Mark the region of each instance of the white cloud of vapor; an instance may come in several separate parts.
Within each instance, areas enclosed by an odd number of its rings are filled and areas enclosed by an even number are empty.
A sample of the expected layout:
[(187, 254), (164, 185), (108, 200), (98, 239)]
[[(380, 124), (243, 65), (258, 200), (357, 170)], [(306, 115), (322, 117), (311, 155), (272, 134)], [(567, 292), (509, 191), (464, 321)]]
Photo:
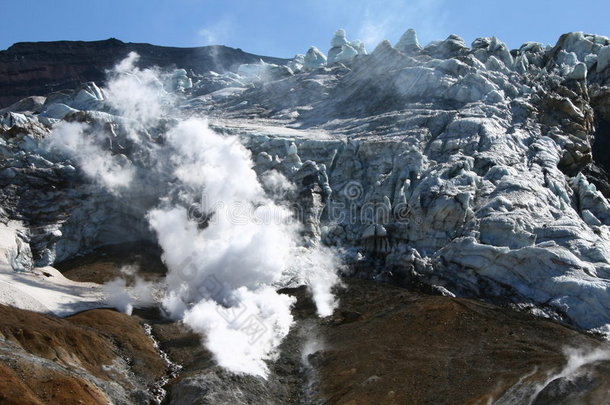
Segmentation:
[(568, 348), (563, 351), (567, 361), (566, 364), (561, 371), (548, 377), (546, 381), (538, 386), (533, 397), (534, 397), (553, 381), (560, 378), (574, 378), (579, 376), (586, 372), (584, 370), (586, 366), (599, 361), (606, 361), (610, 360), (610, 350), (606, 348), (600, 348), (592, 350)]
[(157, 69), (140, 69), (135, 66), (140, 57), (136, 52), (130, 52), (128, 56), (115, 67), (109, 74), (112, 79), (108, 81), (105, 91), (106, 98), (109, 105), (119, 111), (121, 115), (136, 122), (141, 125), (150, 125), (163, 115), (167, 105), (171, 103), (171, 95), (165, 91), (164, 84), (168, 79), (162, 76)]
[[(294, 191), (294, 185), (278, 172), (267, 172), (259, 182), (250, 153), (236, 137), (218, 134), (209, 128), (205, 119), (195, 118), (171, 120), (171, 129), (161, 131), (158, 125), (174, 101), (167, 90), (167, 76), (154, 69), (140, 69), (135, 66), (138, 56), (131, 54), (110, 73), (104, 100), (119, 118), (109, 116), (117, 130), (110, 135), (119, 141), (129, 145), (125, 150), (110, 152), (107, 130), (85, 124), (63, 122), (55, 126), (50, 143), (51, 148), (65, 154), (89, 176), (111, 191), (130, 190), (122, 194), (125, 199), (141, 190), (157, 192), (162, 202), (146, 216), (156, 234), (168, 269), (163, 304), (169, 316), (182, 320), (194, 330), (204, 335), (206, 345), (214, 354), (219, 364), (235, 372), (266, 376), (268, 370), (266, 361), (275, 359), (277, 347), (288, 332), (293, 322), (291, 309), (295, 299), (277, 292), (277, 288), (295, 280), (309, 285), (322, 316), (331, 314), (336, 305), (331, 289), (338, 281), (335, 271), (337, 264), (332, 251), (323, 247), (302, 248), (301, 225), (293, 219), (291, 211), (280, 202), (286, 194)], [(125, 280), (118, 279), (104, 285), (108, 302), (128, 314), (135, 305), (152, 300), (150, 285), (137, 278), (135, 285), (128, 287)], [(149, 156), (146, 167), (131, 162), (127, 156)]]
[(279, 198), (284, 197), (287, 193), (291, 192), (296, 191), (296, 186), (291, 182), (281, 173), (276, 170), (269, 170), (263, 174), (261, 179), (262, 183), (267, 191), (272, 195)]
[(156, 301), (153, 295), (155, 288), (154, 284), (143, 279), (136, 274), (137, 270), (130, 266), (124, 266), (121, 270), (124, 276), (128, 276), (134, 278), (134, 282), (129, 287), (126, 279), (120, 277), (105, 283), (103, 287), (106, 303), (124, 313), (131, 315), (134, 307), (139, 306), (144, 307), (153, 305)]
[[(603, 372), (603, 367), (589, 367), (598, 362), (607, 362), (610, 358), (610, 350), (606, 347), (601, 347), (594, 349), (588, 348), (565, 348), (564, 353), (566, 364), (557, 372), (549, 373), (542, 382), (531, 385), (531, 376), (537, 372), (537, 368), (525, 375), (499, 399), (493, 402), (493, 404), (518, 404), (525, 403), (530, 404), (539, 402), (539, 395), (546, 389), (550, 389), (551, 393), (557, 389), (552, 385), (560, 380), (569, 381), (576, 381), (581, 377), (595, 378), (594, 373)], [(577, 398), (573, 398), (578, 404)], [(491, 399), (487, 403), (492, 404)]]
[(186, 312), (183, 320), (196, 331), (205, 334), (207, 347), (214, 353), (219, 365), (239, 373), (245, 373), (265, 377), (268, 370), (265, 360), (274, 359), (276, 355), (276, 349), (287, 334), (293, 321), (290, 309), (294, 301), (292, 297), (277, 293), (274, 288), (266, 286), (252, 291), (242, 286), (233, 292), (233, 299), (240, 303), (228, 308), (212, 300), (201, 300)]
[[(274, 350), (288, 332), (293, 319), (289, 312), (294, 299), (279, 294), (270, 286), (275, 284), (288, 272), (298, 273), (307, 268), (316, 269), (304, 273), (320, 305), (319, 311), (323, 316), (332, 313), (334, 302), (329, 288), (324, 287), (332, 276), (324, 278), (323, 274), (334, 275), (332, 256), (321, 249), (299, 249), (299, 227), (291, 218), (290, 211), (267, 197), (254, 171), (250, 152), (234, 137), (221, 136), (209, 129), (205, 121), (192, 118), (179, 124), (167, 134), (168, 144), (173, 148), (172, 157), (176, 177), (186, 186), (195, 190), (203, 187), (202, 210), (212, 216), (204, 229), (190, 219), (186, 208), (173, 205), (151, 211), (148, 218), (164, 250), (164, 258), (170, 270), (167, 279), (168, 295), (163, 304), (173, 317), (180, 317), (195, 330), (205, 333), (208, 347), (214, 352), (220, 364), (233, 370), (264, 376), (268, 370), (264, 361), (274, 357)], [(271, 184), (281, 188), (286, 187), (286, 179), (275, 174), (269, 174), (266, 178)], [(261, 336), (255, 338), (257, 331), (261, 331)], [(223, 311), (231, 315), (223, 316)]]
[(130, 161), (122, 155), (113, 155), (106, 149), (102, 147), (105, 140), (105, 135), (97, 131), (92, 130), (89, 125), (75, 122), (66, 122), (62, 121), (53, 126), (53, 135), (49, 137), (47, 147), (71, 158), (84, 171), (86, 175), (98, 181), (111, 191), (116, 192), (126, 187), (131, 183), (135, 171)]

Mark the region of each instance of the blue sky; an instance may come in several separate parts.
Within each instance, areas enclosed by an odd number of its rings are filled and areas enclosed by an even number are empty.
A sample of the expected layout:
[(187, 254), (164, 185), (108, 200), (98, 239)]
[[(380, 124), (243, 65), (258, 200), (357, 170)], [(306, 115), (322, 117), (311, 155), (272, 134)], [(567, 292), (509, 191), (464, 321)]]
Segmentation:
[(460, 35), (468, 44), (478, 37), (495, 35), (514, 49), (527, 40), (553, 44), (563, 32), (582, 31), (610, 36), (610, 0), (585, 2), (557, 0), (469, 1), (445, 0), (290, 0), (279, 1), (263, 0), (0, 0), (0, 49), (5, 49), (15, 42), (26, 41), (75, 40), (96, 40), (114, 37), (127, 42), (146, 42), (159, 45), (184, 47), (220, 44), (241, 48), (249, 52), (273, 56), (290, 57), (297, 53), (303, 53), (313, 44), (326, 53), (335, 29), (346, 28), (349, 39), (362, 39), (370, 51), (381, 39), (389, 39), (393, 44), (407, 28), (415, 28), (422, 44), (445, 38), (452, 33)]

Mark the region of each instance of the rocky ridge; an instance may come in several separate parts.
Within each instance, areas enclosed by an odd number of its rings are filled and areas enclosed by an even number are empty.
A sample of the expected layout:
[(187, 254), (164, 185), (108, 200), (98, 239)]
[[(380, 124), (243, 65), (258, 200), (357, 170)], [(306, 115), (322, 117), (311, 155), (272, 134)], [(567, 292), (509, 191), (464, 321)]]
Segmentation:
[(86, 42), (82, 41), (30, 42), (17, 43), (5, 50), (0, 51), (0, 109), (29, 96), (42, 96), (59, 90), (72, 89), (84, 82), (94, 81), (102, 85), (106, 78), (106, 72), (131, 52), (137, 52), (141, 57), (141, 67), (157, 66), (164, 68), (179, 67), (188, 70), (191, 76), (203, 74), (212, 71), (223, 73), (230, 71), (235, 72), (241, 64), (256, 63), (262, 60), (268, 63), (284, 64), (287, 60), (250, 54), (238, 49), (221, 46), (210, 46), (187, 48), (164, 47), (140, 43), (128, 43), (112, 38), (107, 40)]

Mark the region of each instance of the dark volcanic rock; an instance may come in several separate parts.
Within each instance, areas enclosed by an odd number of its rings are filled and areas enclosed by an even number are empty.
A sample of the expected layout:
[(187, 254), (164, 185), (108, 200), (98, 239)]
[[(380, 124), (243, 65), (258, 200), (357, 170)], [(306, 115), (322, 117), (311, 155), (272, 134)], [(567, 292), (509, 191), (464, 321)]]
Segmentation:
[(105, 79), (105, 71), (133, 51), (141, 56), (139, 65), (143, 67), (158, 66), (162, 68), (178, 67), (199, 75), (208, 71), (224, 72), (237, 70), (240, 64), (257, 62), (261, 59), (268, 63), (285, 64), (288, 60), (277, 58), (260, 56), (247, 53), (241, 50), (223, 46), (211, 46), (187, 48), (164, 47), (140, 43), (125, 43), (116, 39), (107, 40), (86, 42), (81, 41), (31, 42), (17, 43), (0, 53), (0, 108), (5, 107), (25, 97), (33, 95), (45, 95), (54, 91), (73, 88), (84, 82), (92, 81), (103, 83)]
[[(557, 323), (471, 300), (417, 294), (378, 283), (349, 280), (347, 289), (340, 293), (340, 306), (330, 322), (324, 326), (325, 350), (311, 355), (309, 360), (319, 369), (321, 394), (328, 404), (358, 405), (371, 404), (524, 404), (536, 400), (535, 404), (580, 403), (606, 403), (610, 399), (607, 389), (609, 382), (606, 357), (567, 372), (565, 350), (574, 347), (606, 353), (609, 349), (607, 344)], [(568, 375), (558, 378), (548, 378), (561, 370)], [(572, 402), (555, 402), (559, 398), (570, 398)]]

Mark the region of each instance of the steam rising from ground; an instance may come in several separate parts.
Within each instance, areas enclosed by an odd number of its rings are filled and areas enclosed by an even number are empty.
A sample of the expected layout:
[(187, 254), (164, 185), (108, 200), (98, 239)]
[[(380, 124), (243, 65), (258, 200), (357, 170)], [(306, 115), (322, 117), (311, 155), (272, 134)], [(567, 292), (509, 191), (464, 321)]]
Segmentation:
[[(204, 334), (207, 346), (214, 354), (219, 364), (235, 372), (266, 376), (268, 371), (266, 361), (275, 358), (276, 349), (288, 332), (293, 321), (291, 310), (294, 298), (276, 292), (288, 280), (309, 284), (321, 316), (331, 315), (337, 305), (330, 289), (339, 281), (336, 273), (337, 261), (329, 249), (319, 246), (305, 248), (301, 236), (301, 226), (281, 199), (295, 187), (279, 172), (267, 172), (260, 183), (250, 153), (235, 136), (220, 135), (209, 128), (205, 119), (187, 118), (160, 136), (163, 142), (151, 143), (147, 129), (156, 124), (171, 96), (165, 91), (164, 80), (155, 70), (136, 68), (137, 55), (131, 54), (112, 71), (106, 92), (106, 104), (125, 118), (127, 137), (155, 161), (151, 168), (160, 184), (159, 190), (170, 190), (169, 194), (160, 196), (162, 202), (148, 213), (148, 220), (157, 235), (168, 270), (163, 306), (172, 318), (181, 319), (194, 330)], [(82, 124), (63, 124), (56, 125), (53, 136), (55, 146), (70, 154), (85, 172), (112, 190), (137, 182), (133, 169), (127, 164), (115, 163), (124, 155), (113, 156), (94, 141), (96, 135), (86, 132)], [(125, 281), (118, 280), (106, 286), (110, 298), (128, 312), (133, 304), (129, 296), (121, 293)]]
[(86, 175), (98, 181), (109, 190), (115, 192), (129, 185), (134, 175), (134, 169), (130, 162), (123, 156), (114, 156), (107, 150), (102, 147), (105, 140), (104, 134), (92, 130), (90, 126), (83, 123), (62, 121), (54, 126), (53, 135), (50, 139), (48, 147), (62, 153), (73, 157), (77, 165), (84, 171)]
[(567, 362), (566, 364), (560, 372), (552, 375), (542, 384), (537, 387), (536, 391), (536, 395), (549, 385), (552, 382), (560, 378), (574, 379), (588, 372), (585, 367), (599, 361), (605, 361), (610, 360), (610, 350), (606, 348), (601, 349), (589, 350), (571, 348), (567, 348), (564, 352)]
[[(528, 404), (549, 403), (554, 398), (569, 396), (571, 403), (592, 403), (590, 398), (586, 400), (578, 395), (587, 391), (579, 392), (579, 387), (587, 386), (591, 389), (595, 389), (597, 374), (605, 372), (606, 367), (595, 363), (610, 361), (610, 351), (607, 346), (595, 349), (571, 348), (563, 349), (566, 362), (562, 369), (557, 372), (549, 373), (543, 381), (538, 383), (528, 382), (531, 376), (537, 373), (537, 369), (526, 375), (522, 376), (520, 380), (496, 400), (489, 399), (488, 404), (501, 405)], [(568, 387), (573, 383), (574, 386), (565, 390), (561, 389), (562, 385)], [(603, 384), (597, 388), (601, 388), (601, 392), (605, 391)], [(565, 400), (560, 403), (569, 403)]]
[[(134, 306), (149, 306), (154, 304), (155, 300), (153, 293), (155, 286), (151, 283), (143, 279), (136, 274), (138, 269), (131, 266), (123, 266), (120, 271), (124, 277), (117, 278), (104, 284), (103, 288), (107, 304), (129, 315), (132, 313)], [(133, 278), (133, 283), (129, 287), (126, 278)]]
[[(179, 204), (168, 204), (149, 213), (149, 220), (164, 250), (164, 258), (170, 270), (167, 280), (168, 294), (163, 304), (172, 316), (181, 318), (195, 330), (206, 334), (208, 347), (215, 353), (220, 364), (232, 370), (264, 376), (268, 370), (264, 360), (273, 358), (274, 350), (288, 332), (293, 320), (290, 311), (294, 299), (277, 293), (271, 286), (276, 285), (288, 274), (310, 278), (312, 290), (320, 303), (319, 312), (324, 315), (332, 313), (334, 302), (328, 282), (334, 275), (334, 260), (320, 249), (300, 248), (299, 225), (293, 219), (290, 210), (268, 198), (254, 171), (250, 152), (234, 137), (222, 136), (209, 129), (205, 121), (191, 118), (179, 124), (167, 134), (167, 141), (172, 150), (173, 173), (186, 190), (201, 190), (199, 223), (189, 216), (189, 211)], [(316, 277), (309, 277), (309, 268), (316, 269)], [(276, 185), (282, 182), (277, 175), (272, 175)], [(324, 279), (323, 273), (333, 275)]]

